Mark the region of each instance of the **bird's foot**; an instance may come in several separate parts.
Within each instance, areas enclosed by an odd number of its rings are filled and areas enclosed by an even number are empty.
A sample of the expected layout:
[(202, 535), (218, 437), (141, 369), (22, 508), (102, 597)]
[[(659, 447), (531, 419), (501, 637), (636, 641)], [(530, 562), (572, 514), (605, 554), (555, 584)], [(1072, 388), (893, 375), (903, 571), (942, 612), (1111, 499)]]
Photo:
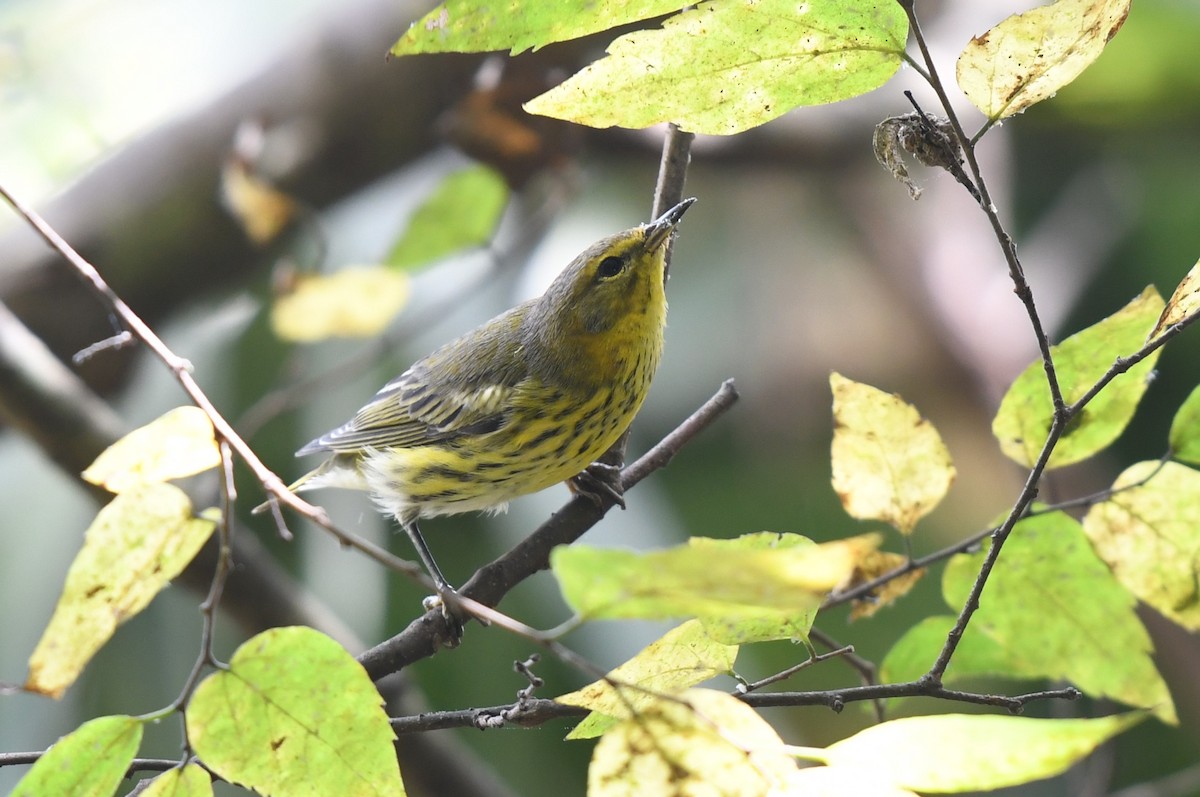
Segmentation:
[(603, 506), (605, 497), (624, 510), (626, 506), (623, 495), (623, 488), (621, 484), (621, 467), (598, 462), (594, 462), (583, 471), (568, 481), (568, 485), (573, 491), (585, 496), (599, 506)]
[(422, 600), (422, 606), (427, 612), (440, 609), (440, 613), (445, 623), (445, 633), (440, 641), (448, 648), (454, 648), (459, 645), (464, 635), (465, 621), (470, 618), (458, 601), (457, 591), (447, 585), (435, 595), (428, 596)]

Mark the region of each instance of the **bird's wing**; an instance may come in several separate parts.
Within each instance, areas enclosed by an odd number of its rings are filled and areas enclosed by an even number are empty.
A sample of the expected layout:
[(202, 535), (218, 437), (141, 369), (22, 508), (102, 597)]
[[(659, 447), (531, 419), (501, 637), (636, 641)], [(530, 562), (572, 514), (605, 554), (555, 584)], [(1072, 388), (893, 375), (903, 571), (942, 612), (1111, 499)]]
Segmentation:
[(513, 396), (521, 382), (528, 378), (528, 369), (521, 356), (519, 328), (527, 306), (522, 304), (430, 354), (383, 387), (349, 422), (305, 446), (296, 455), (327, 451), (353, 453), (368, 448), (410, 447), (467, 435), (477, 435), (494, 431), (502, 425)]

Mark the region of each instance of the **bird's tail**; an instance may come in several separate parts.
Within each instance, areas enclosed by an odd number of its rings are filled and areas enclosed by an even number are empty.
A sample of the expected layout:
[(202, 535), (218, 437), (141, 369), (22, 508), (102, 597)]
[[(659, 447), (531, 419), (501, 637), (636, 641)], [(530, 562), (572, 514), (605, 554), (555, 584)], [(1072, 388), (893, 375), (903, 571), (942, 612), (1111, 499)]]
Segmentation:
[[(344, 461), (342, 457), (334, 456), (288, 485), (288, 492), (297, 493), (328, 486), (351, 487), (364, 489), (365, 485), (360, 486), (357, 482), (361, 481), (361, 477), (357, 475), (357, 469), (350, 463)], [(262, 514), (270, 507), (271, 502), (267, 501), (255, 507), (252, 511), (253, 515)]]

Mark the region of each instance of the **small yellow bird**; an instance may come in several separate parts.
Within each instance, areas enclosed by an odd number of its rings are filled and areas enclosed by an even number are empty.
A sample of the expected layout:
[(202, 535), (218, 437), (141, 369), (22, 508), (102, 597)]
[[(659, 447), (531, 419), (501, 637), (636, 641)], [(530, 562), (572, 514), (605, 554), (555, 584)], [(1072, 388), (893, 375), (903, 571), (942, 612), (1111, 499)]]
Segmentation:
[(577, 256), (538, 298), (524, 302), (429, 354), (382, 388), (350, 421), (306, 445), (296, 455), (332, 452), (324, 463), (289, 487), (297, 493), (326, 486), (366, 490), (380, 510), (395, 517), (404, 528), (441, 593), (452, 591), (423, 541), (417, 524), (420, 518), (482, 510), (501, 511), (511, 499), (566, 481), (595, 498), (597, 489), (609, 489), (588, 467), (618, 440), (642, 405), (660, 360), (667, 306), (664, 289), (664, 258), (669, 237), (694, 199), (686, 199), (652, 222), (602, 239)]

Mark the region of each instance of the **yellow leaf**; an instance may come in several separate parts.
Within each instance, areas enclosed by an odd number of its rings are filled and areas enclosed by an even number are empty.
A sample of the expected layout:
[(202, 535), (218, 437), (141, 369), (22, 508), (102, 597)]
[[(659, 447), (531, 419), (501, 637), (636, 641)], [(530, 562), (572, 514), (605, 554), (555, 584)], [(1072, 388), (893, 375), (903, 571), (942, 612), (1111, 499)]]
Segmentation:
[(313, 342), (333, 337), (372, 337), (382, 332), (405, 305), (409, 295), (409, 279), (404, 273), (377, 266), (344, 268), (330, 275), (307, 275), (300, 278), (293, 292), (276, 300), (271, 313), (272, 328), (280, 338), (296, 342)]
[(1168, 301), (1154, 328), (1146, 340), (1151, 341), (1169, 327), (1200, 311), (1200, 260), (1192, 268), (1177, 287)]
[[(567, 739), (593, 738), (615, 723), (615, 717), (628, 717), (630, 712), (653, 703), (659, 695), (676, 693), (723, 673), (731, 672), (738, 650), (737, 646), (721, 644), (709, 637), (698, 620), (690, 620), (667, 633), (601, 679), (581, 689), (556, 698), (556, 702), (588, 708), (594, 712), (568, 734)], [(637, 688), (618, 687), (613, 684), (632, 685)]]
[(154, 779), (144, 791), (140, 792), (141, 797), (211, 797), (213, 793), (211, 778), (205, 770), (196, 764), (190, 763), (181, 768), (169, 770)]
[[(901, 576), (896, 577), (869, 593), (866, 597), (854, 600), (849, 618), (855, 620), (872, 616), (880, 609), (893, 603), (908, 593), (924, 574), (924, 569), (919, 568)], [(871, 551), (857, 565), (846, 589), (851, 589), (897, 569), (908, 561), (907, 557), (895, 553), (880, 551)]]
[(696, 617), (719, 618), (759, 617), (763, 609), (794, 613), (817, 608), (827, 592), (847, 579), (863, 551), (878, 544), (878, 538), (871, 536), (816, 545), (769, 548), (732, 543), (741, 542), (710, 540), (647, 553), (573, 545), (555, 548), (550, 561), (568, 603), (580, 614), (591, 619)]
[[(1200, 629), (1200, 591), (1196, 582), (1200, 569), (1200, 472), (1176, 463), (1168, 462), (1155, 474), (1161, 463), (1150, 461), (1135, 464), (1123, 472), (1112, 486), (1117, 491), (1111, 498), (1092, 507), (1084, 519), (1083, 528), (1097, 553), (1108, 565), (1119, 582), (1140, 599), (1179, 624), (1194, 631)], [(1123, 489), (1152, 475), (1142, 486)]]
[(800, 769), (789, 781), (790, 790), (785, 794), (807, 797), (918, 797), (916, 793), (890, 783), (884, 778), (873, 773), (869, 768), (861, 767), (852, 768), (820, 766)]
[(675, 700), (660, 700), (608, 731), (596, 746), (588, 774), (588, 797), (639, 797), (644, 794), (659, 797), (710, 794), (726, 797), (761, 797), (772, 791), (780, 794), (797, 769), (775, 731), (753, 709), (726, 693), (694, 688)]
[(1097, 58), (1125, 21), (1132, 0), (1060, 0), (1049, 5), (1009, 17), (986, 33), (973, 38), (958, 58), (957, 82), (973, 104), (992, 120), (1013, 115), (1049, 97), (1071, 82)]
[(190, 562), (214, 530), (213, 521), (194, 518), (189, 498), (175, 486), (151, 483), (128, 489), (103, 508), (87, 531), (84, 545), (69, 569), (67, 579), (52, 618), (30, 660), (26, 688), (56, 698), (61, 696), (103, 644), (110, 638), (117, 626), (144, 608), (157, 593)]
[(283, 230), (295, 215), (297, 206), (291, 198), (252, 173), (244, 163), (237, 159), (231, 159), (222, 171), (222, 193), (226, 206), (241, 225), (249, 238), (256, 243), (263, 244), (270, 242)]
[(948, 452), (935, 428), (899, 397), (833, 373), (831, 377), (835, 428), (832, 445), (832, 484), (846, 510), (854, 518), (887, 521), (905, 535), (911, 534), (917, 522), (937, 506), (954, 480), (956, 473)]
[(203, 411), (193, 405), (173, 409), (149, 424), (127, 434), (103, 452), (82, 474), (83, 479), (119, 494), (135, 486), (190, 476), (218, 466), (221, 460), (211, 421)]

